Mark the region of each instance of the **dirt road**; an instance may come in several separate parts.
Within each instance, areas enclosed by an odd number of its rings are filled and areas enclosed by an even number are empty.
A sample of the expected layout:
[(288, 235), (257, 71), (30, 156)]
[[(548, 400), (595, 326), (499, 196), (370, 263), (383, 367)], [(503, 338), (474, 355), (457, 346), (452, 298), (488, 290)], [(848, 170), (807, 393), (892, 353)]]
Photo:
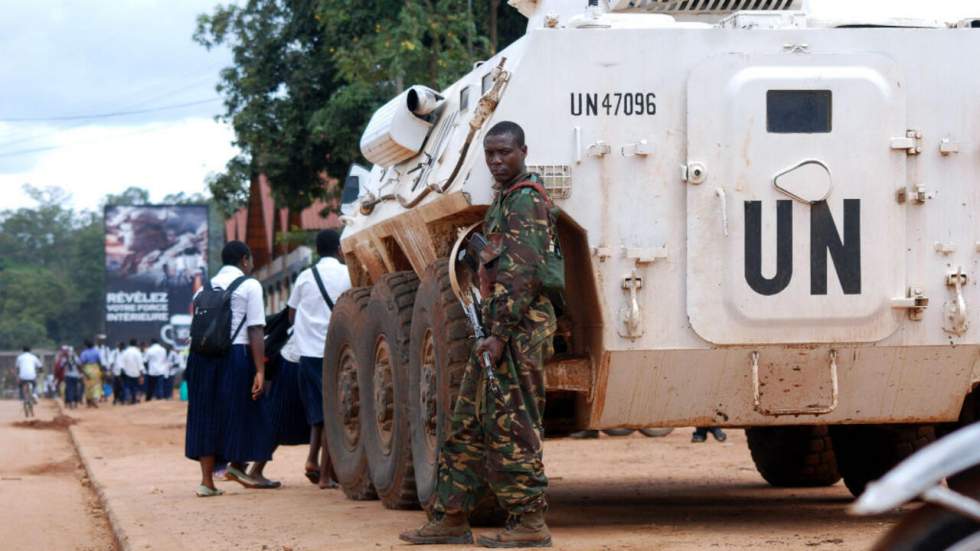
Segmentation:
[[(680, 550), (725, 549), (822, 550), (865, 549), (897, 519), (893, 517), (870, 519), (849, 517), (845, 510), (851, 499), (842, 484), (821, 490), (780, 490), (769, 488), (754, 471), (741, 431), (731, 431), (728, 443), (690, 444), (688, 431), (677, 431), (667, 438), (652, 439), (636, 436), (595, 441), (555, 440), (546, 442), (545, 461), (552, 480), (550, 521), (558, 550)], [(123, 548), (137, 551), (244, 550), (300, 551), (315, 550), (405, 549), (397, 538), (398, 532), (418, 525), (424, 518), (420, 511), (387, 511), (377, 502), (351, 502), (338, 491), (319, 491), (302, 477), (303, 449), (282, 447), (266, 473), (285, 482), (284, 489), (269, 491), (249, 491), (227, 482), (221, 484), (228, 494), (214, 499), (194, 498), (198, 466), (182, 458), (184, 407), (180, 402), (155, 402), (138, 406), (74, 412), (80, 421), (72, 428), (124, 534)]]
[(55, 420), (58, 411), (50, 401), (36, 407), (37, 418), (25, 422), (19, 401), (0, 401), (0, 509), (3, 513), (0, 523), (0, 549), (15, 551), (110, 551), (116, 549), (106, 520), (68, 436), (66, 423), (61, 419)]

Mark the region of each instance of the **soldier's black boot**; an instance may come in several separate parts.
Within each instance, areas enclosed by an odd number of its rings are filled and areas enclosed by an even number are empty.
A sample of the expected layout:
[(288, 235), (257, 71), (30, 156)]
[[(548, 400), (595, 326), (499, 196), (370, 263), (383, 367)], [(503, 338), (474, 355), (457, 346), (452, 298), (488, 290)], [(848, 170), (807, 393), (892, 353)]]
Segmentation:
[(413, 544), (473, 544), (473, 538), (466, 513), (448, 513), (437, 517), (430, 518), (421, 528), (401, 533), (399, 537), (403, 541)]
[(504, 530), (492, 536), (480, 536), (477, 541), (481, 546), (489, 548), (525, 548), (548, 547), (552, 545), (550, 532), (544, 520), (544, 512), (540, 510), (533, 512), (525, 513), (519, 516), (509, 519), (507, 526)]

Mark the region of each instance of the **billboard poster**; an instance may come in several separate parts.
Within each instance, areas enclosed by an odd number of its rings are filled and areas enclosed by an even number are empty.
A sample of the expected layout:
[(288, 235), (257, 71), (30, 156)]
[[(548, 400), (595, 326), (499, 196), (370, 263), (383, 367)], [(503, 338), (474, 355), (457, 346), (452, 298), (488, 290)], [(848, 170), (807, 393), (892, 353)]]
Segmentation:
[(142, 342), (155, 338), (180, 350), (188, 347), (193, 295), (208, 278), (208, 205), (156, 205), (151, 206), (106, 206), (105, 213), (106, 305), (106, 334), (109, 343), (126, 342), (134, 338)]

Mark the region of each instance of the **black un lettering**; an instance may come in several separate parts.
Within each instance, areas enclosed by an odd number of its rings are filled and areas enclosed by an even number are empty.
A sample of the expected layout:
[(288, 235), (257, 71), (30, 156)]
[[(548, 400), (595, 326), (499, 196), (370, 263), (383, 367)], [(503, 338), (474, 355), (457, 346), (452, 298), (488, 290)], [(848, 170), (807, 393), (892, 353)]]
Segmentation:
[[(860, 230), (860, 199), (844, 199), (843, 238), (838, 230), (828, 205), (824, 200), (811, 205), (810, 248), (811, 295), (827, 295), (828, 255), (832, 260), (844, 295), (855, 295), (862, 293)], [(776, 274), (769, 279), (762, 274), (762, 201), (745, 201), (745, 258), (744, 267), (746, 283), (756, 292), (767, 297), (778, 294), (787, 288), (793, 276), (793, 229), (792, 200), (777, 200)]]
[(774, 277), (766, 278), (762, 273), (762, 201), (745, 201), (745, 278), (750, 287), (758, 293), (767, 296), (778, 294), (788, 286), (792, 278), (793, 266), (792, 243), (792, 200), (778, 200), (777, 205), (777, 244), (776, 259), (777, 269)]

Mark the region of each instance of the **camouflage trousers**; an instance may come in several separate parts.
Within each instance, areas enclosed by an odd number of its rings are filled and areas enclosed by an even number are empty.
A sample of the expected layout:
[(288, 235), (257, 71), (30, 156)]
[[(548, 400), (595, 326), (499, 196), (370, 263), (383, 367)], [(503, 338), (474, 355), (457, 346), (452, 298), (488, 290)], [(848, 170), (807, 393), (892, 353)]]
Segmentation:
[(551, 341), (532, 343), (530, 334), (523, 332), (510, 337), (503, 358), (494, 371), (502, 396), (498, 396), (488, 388), (486, 372), (472, 356), (464, 373), (459, 394), (451, 417), (448, 437), (440, 449), (435, 500), (431, 511), (435, 513), (470, 512), (487, 486), (510, 515), (546, 509), (545, 492), (548, 482), (544, 472), (542, 457), (542, 418), (545, 402), (543, 359), (551, 354)]

